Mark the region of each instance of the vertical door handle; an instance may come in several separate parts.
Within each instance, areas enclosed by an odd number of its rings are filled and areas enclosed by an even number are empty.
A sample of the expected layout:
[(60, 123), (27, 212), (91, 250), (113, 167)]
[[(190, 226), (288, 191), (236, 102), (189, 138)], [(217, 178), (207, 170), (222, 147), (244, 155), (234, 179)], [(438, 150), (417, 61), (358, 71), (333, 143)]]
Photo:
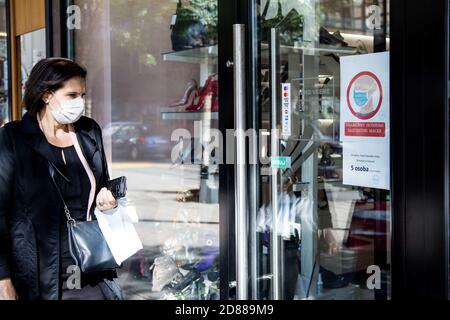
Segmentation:
[[(271, 109), (270, 114), (271, 136), (271, 160), (280, 155), (279, 146), (279, 137), (277, 128), (280, 103), (280, 96), (281, 92), (280, 83), (280, 40), (279, 31), (275, 28), (270, 28), (270, 64), (269, 69), (270, 75)], [(272, 166), (271, 185), (272, 211), (271, 257), (271, 269), (273, 275), (272, 282), (272, 300), (279, 300), (281, 297), (280, 289), (282, 284), (280, 275), (282, 271), (280, 268), (280, 241), (278, 236), (279, 232), (278, 220), (279, 210), (279, 170)]]
[(248, 235), (247, 220), (248, 216), (247, 199), (247, 183), (246, 156), (245, 131), (246, 129), (246, 105), (245, 82), (246, 78), (245, 71), (245, 25), (236, 23), (233, 27), (233, 61), (232, 65), (234, 69), (234, 103), (236, 140), (235, 185), (235, 209), (236, 243), (236, 296), (237, 300), (248, 300)]

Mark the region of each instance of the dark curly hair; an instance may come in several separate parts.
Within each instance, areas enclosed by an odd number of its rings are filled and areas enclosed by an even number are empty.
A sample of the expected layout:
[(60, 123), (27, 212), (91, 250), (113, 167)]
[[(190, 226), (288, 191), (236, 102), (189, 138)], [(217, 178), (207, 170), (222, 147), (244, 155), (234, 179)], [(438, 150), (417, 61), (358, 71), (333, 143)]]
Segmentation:
[(25, 94), (23, 100), (23, 107), (28, 111), (30, 115), (35, 116), (45, 107), (45, 103), (43, 100), (43, 96), (47, 93), (55, 92), (64, 86), (65, 82), (73, 78), (78, 78), (86, 79), (87, 73), (86, 69), (70, 59), (62, 58), (48, 58), (39, 61), (33, 68), (27, 81), (25, 86)]

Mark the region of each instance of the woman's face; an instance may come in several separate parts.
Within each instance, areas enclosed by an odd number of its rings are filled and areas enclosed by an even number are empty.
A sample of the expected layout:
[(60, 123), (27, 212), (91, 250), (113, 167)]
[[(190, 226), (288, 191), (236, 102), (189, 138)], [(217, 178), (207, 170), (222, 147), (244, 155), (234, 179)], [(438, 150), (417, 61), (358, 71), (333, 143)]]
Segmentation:
[(66, 82), (62, 88), (52, 93), (48, 93), (43, 97), (46, 107), (50, 111), (57, 122), (61, 124), (68, 124), (76, 122), (82, 115), (84, 111), (85, 80), (80, 78), (72, 78)]
[(78, 98), (84, 98), (85, 96), (86, 87), (85, 80), (81, 78), (77, 77), (78, 78), (73, 78), (65, 82), (65, 85), (60, 89), (52, 93), (47, 93), (49, 94), (44, 95), (44, 102), (46, 102), (51, 109), (55, 109), (59, 108), (61, 102), (68, 100), (74, 100)]

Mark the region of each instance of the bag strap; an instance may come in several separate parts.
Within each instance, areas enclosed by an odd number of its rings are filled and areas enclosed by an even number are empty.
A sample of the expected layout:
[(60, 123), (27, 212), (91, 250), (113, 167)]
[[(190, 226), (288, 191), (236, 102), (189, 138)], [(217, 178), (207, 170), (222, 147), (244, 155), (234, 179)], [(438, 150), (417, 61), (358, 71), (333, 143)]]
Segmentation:
[(68, 224), (69, 223), (75, 224), (75, 220), (71, 217), (70, 210), (69, 210), (67, 205), (62, 194), (54, 177), (55, 175), (55, 170), (52, 163), (49, 160), (49, 170), (50, 176), (55, 187), (60, 198), (61, 199), (64, 206), (64, 210)]
[(73, 251), (73, 246), (74, 246), (72, 238), (73, 238), (72, 233), (72, 228), (76, 223), (76, 221), (71, 217), (70, 212), (67, 206), (60, 190), (54, 177), (55, 175), (55, 169), (52, 164), (49, 160), (49, 170), (50, 176), (56, 189), (59, 196), (63, 203), (64, 207), (64, 209), (67, 221), (67, 226), (69, 238), (68, 244), (69, 246), (69, 252), (72, 258), (75, 262), (76, 266), (79, 266), (80, 264)]

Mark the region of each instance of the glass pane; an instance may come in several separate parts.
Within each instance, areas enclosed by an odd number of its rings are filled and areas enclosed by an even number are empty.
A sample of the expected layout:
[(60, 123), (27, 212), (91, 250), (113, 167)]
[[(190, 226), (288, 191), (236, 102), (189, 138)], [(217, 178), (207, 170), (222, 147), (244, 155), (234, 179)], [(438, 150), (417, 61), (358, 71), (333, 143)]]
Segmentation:
[[(272, 163), (261, 167), (259, 211), (255, 213), (253, 229), (257, 236), (256, 246), (251, 249), (256, 257), (256, 274), (252, 275), (257, 299), (388, 299), (390, 295), (390, 227), (391, 217), (389, 183), (389, 98), (389, 57), (385, 54), (373, 56), (374, 52), (386, 52), (389, 45), (389, 1), (285, 0), (261, 0), (259, 8), (260, 27), (256, 36), (260, 40), (259, 75), (261, 79), (260, 92), (261, 128), (269, 133), (271, 129), (278, 129), (279, 133), (273, 143), (263, 137), (260, 144), (269, 146)], [(271, 93), (275, 85), (277, 101)], [(277, 55), (275, 61), (271, 52)]]
[(6, 5), (5, 0), (0, 0), (0, 127), (2, 126), (10, 120), (9, 106), (8, 85), (8, 66), (7, 41), (7, 35), (6, 12)]
[(113, 177), (125, 175), (128, 179), (128, 206), (145, 249), (126, 261), (120, 273), (120, 281), (127, 299), (219, 299), (219, 275), (218, 263), (219, 243), (218, 165), (208, 155), (202, 153), (201, 143), (209, 140), (209, 129), (218, 128), (217, 27), (217, 0), (168, 1), (154, 0), (104, 0), (77, 0), (73, 2), (80, 9), (81, 17), (80, 29), (74, 29), (74, 51), (76, 61), (88, 68), (87, 97), (87, 114), (99, 122), (102, 127)]
[(45, 27), (32, 32), (30, 32), (20, 36), (21, 63), (22, 94), (22, 98), (25, 93), (25, 85), (28, 79), (30, 73), (34, 65), (42, 59), (46, 57), (46, 32)]

